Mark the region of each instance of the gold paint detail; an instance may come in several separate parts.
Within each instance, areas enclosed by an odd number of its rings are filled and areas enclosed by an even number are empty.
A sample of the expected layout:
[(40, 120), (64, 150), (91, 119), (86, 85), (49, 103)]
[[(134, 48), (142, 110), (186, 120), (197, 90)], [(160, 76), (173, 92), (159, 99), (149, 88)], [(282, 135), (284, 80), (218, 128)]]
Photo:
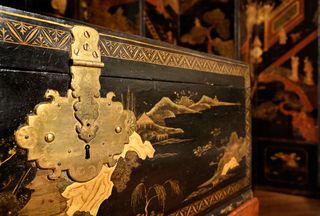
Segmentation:
[(264, 51), (267, 51), (274, 44), (279, 40), (279, 32), (284, 31), (289, 32), (304, 20), (305, 18), (304, 0), (288, 0), (286, 1), (282, 1), (280, 5), (274, 8), (264, 22)]
[[(248, 70), (247, 66), (238, 64), (222, 59), (208, 57), (164, 47), (127, 39), (111, 35), (100, 34), (99, 49), (100, 47), (101, 56), (106, 57), (147, 63), (174, 67), (197, 70), (201, 71), (238, 76), (244, 76)], [(9, 43), (44, 48), (66, 51), (70, 51), (71, 40), (72, 36), (69, 30), (60, 30), (47, 27), (1, 17), (0, 20), (0, 41)], [(93, 51), (89, 54), (95, 58), (100, 56), (97, 51)], [(82, 49), (88, 49), (87, 45), (82, 44)], [(80, 51), (78, 49), (74, 49), (72, 55)], [(114, 38), (118, 40), (116, 41), (108, 38)]]
[(0, 17), (0, 41), (8, 43), (38, 47), (45, 48), (56, 49), (66, 51), (68, 51), (70, 46), (71, 40), (71, 36), (70, 32), (53, 28), (36, 25), (29, 23), (14, 20)]
[[(301, 13), (301, 9), (300, 7), (301, 1), (292, 1), (291, 4), (287, 4), (287, 6), (284, 2), (283, 6), (286, 7), (284, 10), (278, 13), (277, 14), (278, 10), (276, 10), (270, 15), (272, 16), (273, 14), (274, 18), (271, 23), (271, 31), (272, 33), (276, 33), (287, 24), (291, 21), (295, 19)], [(281, 4), (281, 8), (282, 10), (282, 6)]]
[(313, 79), (313, 74), (314, 68), (313, 68), (311, 60), (310, 61), (309, 57), (305, 57), (304, 60), (304, 66), (303, 70), (305, 74), (304, 83), (307, 85), (311, 86), (315, 85), (314, 78)]
[(48, 20), (39, 18), (26, 15), (16, 13), (2, 10), (0, 10), (0, 14), (4, 14), (20, 18), (22, 18), (36, 21), (43, 22), (50, 24), (59, 26), (68, 28), (72, 28), (72, 26), (67, 24), (60, 23)]
[[(104, 165), (100, 172), (98, 176), (91, 180), (87, 182), (83, 183), (74, 183), (68, 186), (62, 194), (63, 197), (67, 199), (67, 215), (73, 215), (77, 211), (81, 211), (90, 212), (91, 215), (96, 215), (101, 204), (101, 203), (109, 198), (112, 192), (113, 185), (114, 185), (111, 179), (112, 174), (116, 167), (109, 167)], [(148, 157), (153, 158), (155, 151), (150, 142), (147, 141), (143, 142), (140, 136), (135, 132), (129, 137), (129, 143), (124, 146), (124, 149), (121, 155), (117, 156), (118, 160), (120, 157), (125, 158), (126, 152), (132, 151), (136, 152), (139, 157), (144, 160)]]
[(187, 206), (182, 208), (175, 212), (169, 215), (172, 216), (183, 216), (185, 215), (190, 216), (197, 215), (208, 209), (212, 206), (223, 200), (236, 193), (240, 190), (248, 185), (248, 184), (245, 179), (243, 179), (237, 182), (233, 183), (232, 183), (222, 189), (219, 190), (210, 195), (206, 196), (206, 197)]
[(230, 160), (230, 161), (225, 164), (221, 173), (221, 176), (225, 176), (229, 171), (239, 166), (240, 165), (235, 157), (232, 157)]
[(114, 41), (105, 38), (101, 38), (100, 43), (101, 51), (101, 55), (112, 58), (128, 60), (161, 65), (181, 68), (197, 70), (216, 73), (221, 74), (227, 74), (237, 76), (242, 76), (247, 72), (247, 67), (229, 63), (221, 60), (215, 59), (205, 59), (207, 58), (193, 56), (192, 54), (186, 54), (171, 52), (164, 50), (145, 47), (137, 45)]
[[(135, 215), (156, 215), (152, 213), (153, 211), (149, 209), (152, 204), (156, 202), (160, 212), (157, 212), (157, 215), (164, 215), (165, 208), (166, 206), (167, 196), (176, 197), (180, 196), (182, 193), (180, 185), (178, 180), (172, 179), (167, 179), (164, 183), (160, 184), (155, 184), (151, 186), (145, 185), (142, 181), (137, 185), (132, 192), (131, 197), (131, 204), (133, 211)], [(142, 208), (144, 211), (143, 213), (141, 212)]]
[(111, 177), (115, 167), (111, 167), (103, 166), (98, 176), (91, 180), (87, 182), (83, 183), (74, 183), (68, 186), (62, 194), (63, 197), (67, 199), (67, 208), (66, 215), (73, 215), (77, 211), (90, 212), (91, 215), (97, 215), (98, 210), (101, 203), (111, 195), (113, 186), (113, 182), (111, 181)]
[[(120, 155), (124, 151), (124, 147), (129, 141), (129, 136), (135, 131), (136, 125), (136, 120), (133, 112), (124, 109), (122, 103), (111, 101), (115, 94), (110, 91), (105, 98), (100, 97), (100, 86), (99, 79), (102, 65), (104, 64), (100, 62), (100, 52), (98, 48), (99, 35), (94, 29), (82, 26), (75, 26), (72, 31), (75, 40), (71, 47), (71, 57), (72, 61), (71, 70), (72, 77), (71, 84), (71, 89), (68, 90), (66, 97), (61, 97), (57, 91), (51, 90), (47, 90), (45, 97), (51, 101), (38, 104), (35, 109), (35, 113), (28, 116), (27, 123), (16, 131), (15, 136), (17, 143), (20, 147), (28, 150), (28, 160), (35, 160), (39, 168), (44, 169), (52, 169), (54, 173), (48, 176), (52, 179), (60, 177), (62, 171), (66, 170), (70, 178), (75, 181), (84, 182), (91, 180), (99, 174), (103, 166), (112, 167), (116, 165), (117, 159), (115, 156)], [(122, 133), (115, 133), (115, 127), (122, 127)], [(93, 57), (91, 52), (97, 52), (98, 58)], [(88, 45), (85, 51), (82, 45), (87, 43)]]
[(216, 191), (209, 195), (178, 210), (169, 216), (181, 216), (186, 215), (190, 216), (197, 215), (212, 207), (212, 206), (229, 197), (235, 194), (240, 190), (251, 185), (251, 163), (252, 159), (251, 154), (252, 149), (251, 148), (251, 101), (250, 96), (251, 92), (250, 83), (250, 78), (249, 73), (246, 73), (245, 79), (245, 83), (247, 87), (245, 90), (245, 131), (246, 133), (244, 141), (247, 147), (246, 150), (246, 176), (242, 179), (236, 182), (232, 183), (225, 187), (217, 191)]
[(238, 136), (237, 132), (232, 132), (229, 139), (228, 143), (224, 145), (224, 152), (219, 160), (217, 164), (217, 168), (212, 177), (206, 181), (202, 184), (198, 186), (198, 190), (193, 192), (188, 196), (186, 200), (188, 200), (206, 193), (211, 190), (219, 184), (227, 179), (231, 176), (230, 171), (236, 168), (240, 165), (240, 161), (247, 160), (247, 151), (249, 147), (244, 138)]

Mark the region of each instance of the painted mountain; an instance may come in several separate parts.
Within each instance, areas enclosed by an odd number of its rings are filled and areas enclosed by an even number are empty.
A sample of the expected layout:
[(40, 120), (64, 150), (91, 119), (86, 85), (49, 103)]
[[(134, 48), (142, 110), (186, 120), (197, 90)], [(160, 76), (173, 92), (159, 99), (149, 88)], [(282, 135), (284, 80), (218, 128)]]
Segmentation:
[(198, 112), (194, 110), (183, 105), (178, 104), (174, 103), (171, 99), (167, 97), (163, 97), (150, 111), (146, 113), (150, 118), (158, 124), (163, 125), (165, 125), (165, 119), (170, 118), (175, 118), (177, 114), (193, 113), (197, 113)]
[(216, 186), (223, 178), (227, 177), (227, 174), (229, 174), (231, 170), (239, 166), (240, 161), (247, 155), (247, 152), (249, 147), (247, 142), (245, 142), (244, 138), (238, 136), (237, 132), (232, 132), (230, 136), (229, 141), (226, 145), (225, 151), (222, 157), (219, 161), (218, 163), (218, 167), (216, 171), (212, 177), (201, 185), (198, 188), (211, 186), (212, 187)]
[(195, 197), (205, 193), (209, 191), (221, 182), (226, 179), (232, 176), (232, 171), (240, 166), (241, 161), (246, 159), (247, 152), (249, 151), (249, 143), (245, 141), (244, 137), (239, 137), (236, 132), (231, 132), (228, 143), (226, 144), (224, 152), (222, 156), (219, 160), (217, 168), (214, 172), (211, 178), (206, 181), (202, 184), (198, 186), (198, 190), (189, 195), (185, 200), (189, 200)]
[(213, 107), (220, 106), (233, 106), (240, 105), (239, 103), (235, 103), (225, 102), (219, 101), (217, 97), (211, 98), (207, 96), (203, 95), (201, 99), (197, 102), (189, 106), (190, 109), (200, 112), (204, 110), (209, 109)]
[(217, 106), (236, 106), (240, 105), (239, 103), (223, 102), (219, 101), (217, 97), (212, 98), (207, 96), (203, 95), (198, 102), (194, 102), (190, 97), (184, 96), (178, 99), (174, 102), (168, 97), (164, 97), (150, 109), (150, 111), (141, 115), (137, 121), (137, 131), (144, 140), (148, 140), (155, 144), (162, 144), (162, 145), (182, 142), (186, 140), (170, 137), (170, 135), (178, 134), (182, 134), (185, 132), (180, 128), (167, 127), (166, 123), (166, 119), (174, 118), (178, 115), (185, 114), (195, 114), (200, 113), (205, 110), (210, 109)]
[(169, 139), (169, 135), (178, 134), (185, 132), (182, 129), (178, 128), (167, 127), (160, 125), (156, 123), (145, 113), (143, 113), (141, 117), (138, 119), (137, 124), (137, 131), (139, 135), (144, 139), (142, 140), (149, 140), (153, 143)]

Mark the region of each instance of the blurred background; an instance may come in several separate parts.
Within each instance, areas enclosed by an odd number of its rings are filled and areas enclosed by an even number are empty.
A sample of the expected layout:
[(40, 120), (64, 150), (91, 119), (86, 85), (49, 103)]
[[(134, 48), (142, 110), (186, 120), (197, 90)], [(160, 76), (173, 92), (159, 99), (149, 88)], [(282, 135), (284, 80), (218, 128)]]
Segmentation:
[(252, 122), (253, 144), (253, 182), (255, 196), (260, 199), (261, 215), (320, 215), (319, 187), (320, 183), (320, 157), (318, 133), (318, 109), (319, 103), (317, 94), (318, 90), (318, 22), (318, 0), (267, 0), (263, 1), (253, 0), (1, 0), (0, 4), (7, 6), (38, 13), (74, 19), (122, 32), (143, 36), (196, 50), (243, 61), (249, 64), (252, 78)]

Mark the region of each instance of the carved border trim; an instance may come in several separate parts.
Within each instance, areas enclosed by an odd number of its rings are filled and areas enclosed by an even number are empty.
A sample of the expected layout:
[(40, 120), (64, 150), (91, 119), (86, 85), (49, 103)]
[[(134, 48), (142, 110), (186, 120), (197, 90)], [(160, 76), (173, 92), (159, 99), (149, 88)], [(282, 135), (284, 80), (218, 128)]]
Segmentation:
[[(134, 44), (126, 42), (126, 39), (104, 34), (101, 34), (100, 47), (102, 56), (112, 58), (128, 60), (180, 68), (196, 70), (237, 76), (245, 76), (248, 72), (248, 68), (243, 65), (235, 65), (234, 63), (208, 57), (200, 57), (199, 55), (163, 47), (157, 45), (154, 49), (152, 44), (147, 44), (151, 47), (142, 46), (137, 44), (144, 44), (143, 42), (133, 41)], [(51, 49), (66, 51), (69, 51), (72, 38), (70, 30), (62, 30), (33, 24), (16, 20), (0, 17), (0, 41), (8, 43), (30, 46)], [(120, 42), (109, 39), (109, 37), (115, 37), (123, 41)]]
[(1, 17), (0, 18), (0, 41), (7, 43), (17, 44), (43, 48), (53, 49), (65, 51), (69, 51), (71, 43), (72, 37), (70, 32), (62, 30), (45, 27), (24, 22), (20, 21), (13, 20)]
[(188, 69), (204, 71), (209, 72), (214, 72), (218, 74), (225, 74), (239, 76), (244, 76), (248, 69), (246, 67), (227, 63), (225, 62), (212, 59), (208, 59), (186, 54), (172, 52), (158, 49), (150, 48), (122, 42), (112, 41), (103, 37), (100, 41), (100, 49), (103, 56), (119, 59), (129, 60), (142, 62), (161, 65), (181, 68)]
[(247, 182), (246, 179), (242, 180), (227, 186), (223, 189), (219, 190), (208, 196), (187, 206), (182, 208), (175, 212), (169, 215), (172, 216), (192, 216), (197, 215), (210, 208), (214, 205), (233, 194), (237, 192), (241, 189), (247, 186)]

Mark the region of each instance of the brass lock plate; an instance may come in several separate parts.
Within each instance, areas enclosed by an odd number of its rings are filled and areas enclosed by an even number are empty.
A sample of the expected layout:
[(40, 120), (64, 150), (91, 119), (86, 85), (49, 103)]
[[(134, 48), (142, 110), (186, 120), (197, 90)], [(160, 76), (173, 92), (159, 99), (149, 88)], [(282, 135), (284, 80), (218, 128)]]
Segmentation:
[(72, 76), (71, 83), (71, 89), (68, 90), (66, 97), (61, 97), (57, 91), (53, 90), (47, 90), (45, 97), (52, 100), (49, 102), (44, 102), (37, 105), (34, 114), (28, 116), (27, 123), (16, 131), (15, 135), (17, 143), (19, 146), (28, 150), (28, 160), (35, 160), (39, 168), (46, 169), (52, 169), (54, 173), (48, 177), (53, 179), (57, 178), (61, 175), (61, 171), (66, 170), (73, 181), (84, 182), (92, 179), (98, 175), (104, 164), (110, 167), (115, 166), (117, 155), (120, 155), (124, 148), (124, 145), (129, 142), (129, 136), (134, 132), (136, 125), (136, 120), (133, 112), (124, 109), (122, 103), (113, 101), (114, 93), (110, 92), (104, 97), (100, 97), (100, 85), (99, 80), (101, 69), (104, 65), (101, 61), (101, 55), (98, 45), (99, 39), (99, 35), (97, 31), (91, 28), (83, 26), (75, 26), (72, 30), (74, 41), (71, 47), (71, 62), (70, 71)]

